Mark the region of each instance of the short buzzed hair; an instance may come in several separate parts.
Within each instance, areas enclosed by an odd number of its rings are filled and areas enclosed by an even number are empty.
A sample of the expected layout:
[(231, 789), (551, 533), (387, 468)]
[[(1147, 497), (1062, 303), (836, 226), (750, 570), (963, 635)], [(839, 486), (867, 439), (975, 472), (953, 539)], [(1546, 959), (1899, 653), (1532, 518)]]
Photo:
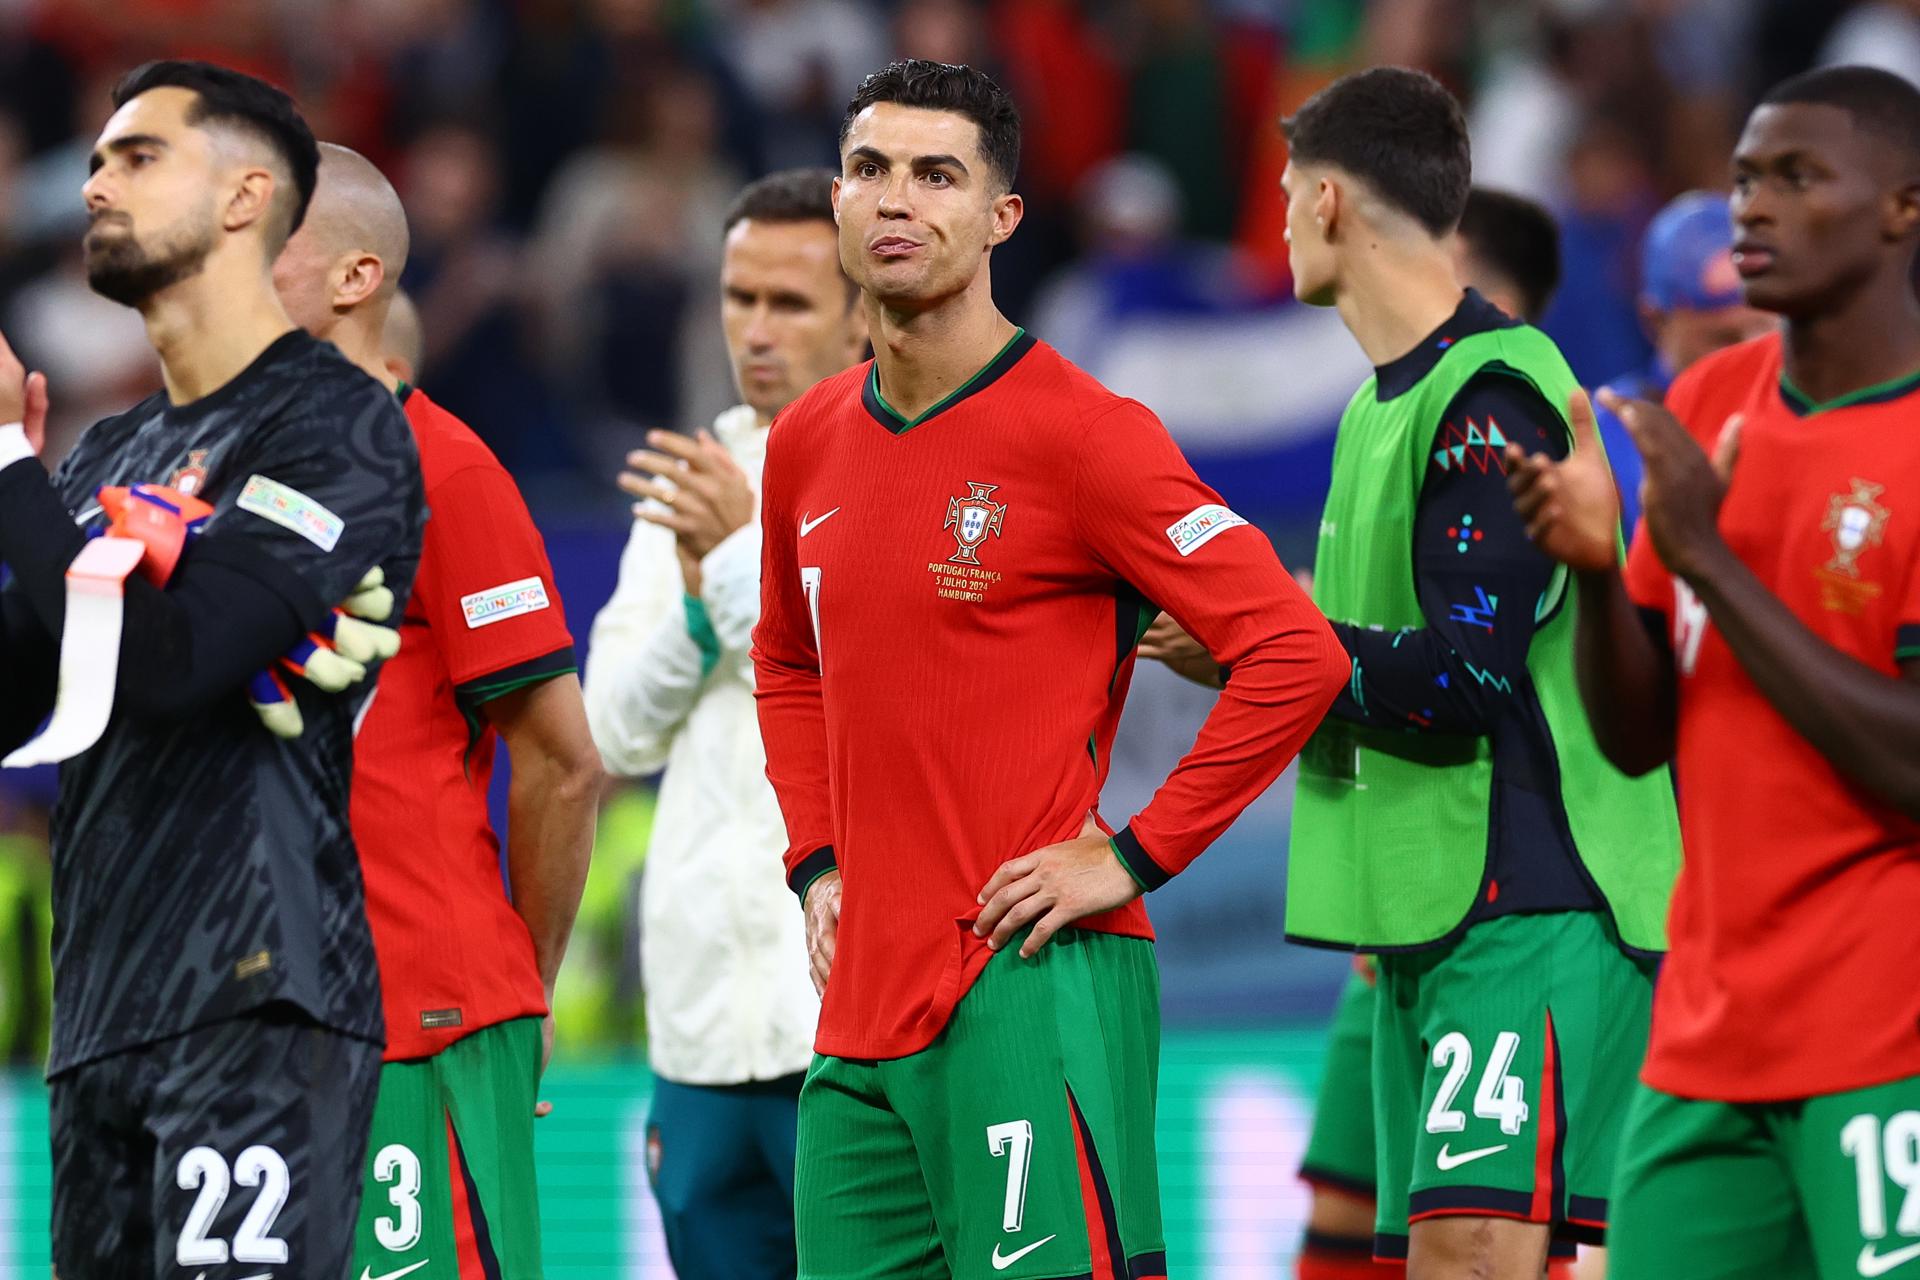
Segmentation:
[(1560, 232), (1551, 214), (1538, 203), (1507, 191), (1474, 187), (1470, 191), (1457, 231), (1472, 258), (1512, 284), (1520, 298), (1524, 320), (1537, 324), (1549, 305), (1561, 279)]
[(1815, 69), (1786, 79), (1767, 92), (1758, 105), (1812, 104), (1833, 106), (1850, 114), (1856, 126), (1904, 149), (1910, 160), (1920, 164), (1920, 89), (1899, 75), (1874, 67), (1851, 65)]
[(317, 181), (319, 153), (314, 135), (288, 94), (263, 80), (225, 67), (201, 61), (174, 59), (147, 62), (127, 73), (114, 88), (111, 101), (116, 108), (148, 91), (171, 86), (191, 91), (198, 99), (185, 118), (192, 125), (212, 123), (234, 128), (267, 144), (287, 169), (294, 185), (284, 205), (288, 212), (268, 245), (275, 254), (302, 224)]
[(835, 173), (826, 167), (806, 167), (777, 171), (750, 183), (738, 194), (726, 213), (722, 230), (724, 235), (742, 221), (781, 223), (823, 222), (831, 226), (836, 223), (831, 196)]
[(1435, 79), (1426, 73), (1402, 67), (1376, 67), (1341, 78), (1312, 96), (1283, 126), (1293, 161), (1334, 166), (1357, 178), (1395, 210), (1413, 218), (1436, 239), (1455, 229), (1466, 204), (1471, 181), (1471, 158), (1467, 127), (1458, 101)]

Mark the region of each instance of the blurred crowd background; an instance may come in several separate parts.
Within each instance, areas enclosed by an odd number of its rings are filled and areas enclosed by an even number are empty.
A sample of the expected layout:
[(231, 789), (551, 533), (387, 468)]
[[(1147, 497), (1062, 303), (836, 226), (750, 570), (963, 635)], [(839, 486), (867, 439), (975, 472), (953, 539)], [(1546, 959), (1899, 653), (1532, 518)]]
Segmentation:
[[(1545, 323), (1589, 383), (1644, 365), (1649, 351), (1637, 314), (1637, 243), (1651, 213), (1682, 189), (1723, 187), (1738, 122), (1764, 86), (1817, 62), (1872, 61), (1920, 81), (1920, 0), (245, 0), (0, 0), (0, 330), (52, 381), (57, 452), (88, 424), (159, 385), (139, 318), (88, 291), (80, 264), (81, 182), (117, 76), (150, 56), (208, 57), (274, 79), (295, 93), (320, 137), (357, 147), (388, 171), (406, 201), (415, 240), (404, 282), (419, 303), (427, 342), (421, 382), (482, 434), (520, 480), (548, 537), (578, 637), (609, 592), (627, 513), (611, 477), (644, 428), (702, 426), (733, 399), (717, 321), (720, 213), (742, 182), (776, 167), (831, 162), (843, 104), (862, 75), (898, 55), (983, 64), (1011, 89), (1025, 113), (1024, 227), (994, 258), (1002, 310), (1165, 418), (1204, 475), (1296, 557), (1310, 544), (1337, 412), (1366, 370), (1336, 321), (1291, 302), (1281, 233), (1279, 117), (1340, 72), (1378, 62), (1428, 68), (1468, 103), (1478, 182), (1536, 197), (1561, 219), (1566, 281)], [(34, 1063), (43, 1006), (45, 781), (0, 781), (0, 1053)], [(575, 965), (608, 1046), (637, 1036), (631, 885), (645, 848), (647, 793), (614, 791)], [(1194, 932), (1195, 964), (1231, 957), (1234, 936), (1279, 938), (1273, 885)], [(1134, 752), (1143, 786), (1179, 752), (1176, 742)], [(1154, 714), (1162, 730), (1186, 712), (1171, 702)]]

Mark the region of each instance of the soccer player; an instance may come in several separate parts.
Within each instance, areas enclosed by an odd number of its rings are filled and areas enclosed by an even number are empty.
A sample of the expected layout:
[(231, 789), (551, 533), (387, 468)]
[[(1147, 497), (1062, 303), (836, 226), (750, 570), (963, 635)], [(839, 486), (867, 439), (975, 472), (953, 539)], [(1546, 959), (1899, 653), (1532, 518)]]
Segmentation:
[[(783, 412), (769, 435), (763, 506), (763, 604), (753, 652), (768, 771), (789, 829), (788, 881), (804, 902), (810, 953), (825, 983), (815, 1060), (801, 1094), (795, 1201), (799, 1272), (806, 1277), (1165, 1277), (1153, 1129), (1158, 1043), (1157, 974), (1141, 895), (1189, 865), (1284, 768), (1347, 676), (1337, 644), (1262, 536), (1196, 479), (1162, 426), (1145, 407), (1112, 394), (998, 313), (991, 294), (991, 253), (1018, 229), (1019, 114), (1005, 92), (973, 68), (907, 60), (870, 75), (844, 116), (835, 199), (841, 262), (862, 292), (877, 358), (818, 384)], [(1146, 809), (1114, 833), (1096, 811), (1139, 630), (1164, 605), (1233, 673), (1190, 752)]]
[[(314, 140), (289, 98), (260, 80), (198, 62), (157, 62), (129, 73), (92, 154), (84, 260), (93, 289), (140, 311), (163, 366), (166, 390), (89, 430), (50, 480), (33, 457), (46, 405), (46, 384), (1, 350), (0, 426), (0, 555), (14, 575), (0, 602), (0, 745), (19, 744), (55, 701), (55, 665), (98, 641), (67, 621), (100, 612), (100, 592), (122, 591), (117, 652), (66, 685), (113, 689), (112, 715), (96, 745), (64, 764), (53, 847), (56, 929), (51, 1093), (54, 1269), (66, 1280), (162, 1275), (336, 1277), (346, 1273), (383, 1037), (377, 972), (348, 812), (353, 723), (367, 696), (320, 697), (295, 689), (307, 731), (290, 741), (272, 736), (247, 705), (247, 678), (315, 630), (377, 565), (402, 595), (412, 576), (425, 517), (417, 455), (400, 410), (383, 387), (290, 322), (273, 289), (270, 264), (304, 216), (318, 163)], [(87, 537), (110, 485), (168, 485), (173, 493), (130, 497), (157, 579), (187, 538), (188, 493), (213, 507), (164, 589), (138, 574), (117, 586), (99, 572)]]
[[(1577, 448), (1568, 464), (1514, 456), (1513, 488), (1539, 546), (1576, 569), (1582, 690), (1608, 756), (1635, 772), (1676, 760), (1686, 844), (1646, 1065), (1623, 1139), (1611, 1257), (1614, 1280), (1696, 1277), (1920, 1278), (1920, 873), (1920, 523), (1907, 514), (1920, 500), (1920, 312), (1910, 284), (1920, 232), (1920, 89), (1884, 71), (1842, 66), (1810, 72), (1776, 85), (1749, 116), (1734, 153), (1734, 257), (1747, 303), (1783, 316), (1784, 330), (1709, 355), (1675, 381), (1665, 403), (1607, 397), (1638, 442), (1645, 467), (1643, 519), (1623, 576), (1611, 557), (1616, 492), (1606, 471)], [(1592, 436), (1591, 415), (1576, 411), (1577, 429)]]
[(1289, 122), (1288, 235), (1296, 295), (1335, 308), (1376, 368), (1342, 416), (1315, 564), (1314, 595), (1351, 657), (1351, 681), (1302, 758), (1289, 856), (1288, 934), (1297, 940), (1380, 954), (1373, 1063), (1378, 1183), (1376, 1257), (1406, 1257), (1413, 1277), (1540, 1277), (1553, 1239), (1599, 1242), (1622, 1115), (1645, 1038), (1650, 976), (1679, 847), (1671, 792), (1660, 779), (1629, 779), (1598, 754), (1575, 688), (1565, 574), (1530, 544), (1505, 492), (1503, 444), (1518, 439), (1560, 456), (1569, 444), (1559, 409), (1574, 379), (1549, 339), (1460, 286), (1449, 242), (1468, 194), (1469, 146), (1458, 105), (1431, 77), (1384, 67), (1344, 78), (1311, 98)]
[[(1375, 1134), (1372, 1089), (1375, 964), (1371, 959), (1359, 960), (1336, 1009), (1314, 1112), (1314, 1123), (1300, 1170), (1312, 1193), (1307, 1230), (1297, 1269), (1298, 1280), (1364, 1280), (1396, 1273), (1399, 1262), (1375, 1262), (1372, 1257), (1376, 1202)], [(1535, 202), (1504, 192), (1475, 187), (1469, 191), (1453, 243), (1455, 266), (1459, 279), (1507, 315), (1535, 325), (1551, 301), (1560, 279), (1559, 236), (1553, 216)], [(1178, 642), (1166, 634), (1164, 617), (1142, 642), (1143, 657), (1172, 651)], [(1569, 1242), (1555, 1250), (1570, 1255), (1573, 1245)], [(1150, 654), (1149, 640), (1159, 640)]]
[[(1661, 401), (1673, 379), (1698, 360), (1722, 348), (1759, 336), (1777, 325), (1777, 318), (1745, 303), (1732, 255), (1734, 230), (1725, 195), (1697, 190), (1681, 195), (1662, 209), (1649, 226), (1641, 244), (1641, 317), (1656, 350), (1651, 364), (1613, 379), (1605, 389), (1620, 397)], [(1638, 522), (1641, 472), (1638, 452), (1625, 424), (1602, 404), (1594, 409), (1597, 426), (1620, 493), (1623, 528), (1630, 537)]]
[(720, 282), (722, 323), (742, 404), (721, 414), (699, 439), (657, 431), (630, 462), (658, 479), (627, 472), (620, 483), (645, 503), (638, 508), (615, 595), (594, 621), (587, 688), (595, 739), (609, 771), (631, 777), (666, 767), (642, 885), (642, 961), (654, 1092), (647, 1147), (651, 1179), (674, 1268), (684, 1276), (792, 1276), (795, 1272), (793, 1184), (798, 1098), (819, 1013), (800, 917), (774, 866), (787, 845), (753, 710), (750, 632), (760, 615), (761, 536), (755, 508), (769, 425), (805, 389), (863, 358), (868, 330), (858, 294), (841, 270), (831, 195), (833, 174), (825, 168), (784, 171), (761, 179), (742, 191), (725, 217)]
[[(538, 1082), (553, 1041), (549, 1004), (585, 882), (601, 776), (586, 721), (569, 633), (541, 538), (511, 477), (470, 429), (387, 369), (385, 331), (409, 245), (405, 213), (393, 187), (364, 156), (323, 143), (317, 187), (308, 218), (275, 263), (274, 279), (291, 318), (333, 345), (399, 397), (418, 444), (430, 516), (414, 590), (403, 614), (401, 653), (387, 664), (357, 737), (352, 812), (380, 971), (388, 1035), (353, 1260), (356, 1274), (389, 1275), (416, 1267), (420, 1280), (531, 1280), (542, 1274), (532, 1135)], [(512, 760), (505, 883), (486, 801), (498, 742)]]

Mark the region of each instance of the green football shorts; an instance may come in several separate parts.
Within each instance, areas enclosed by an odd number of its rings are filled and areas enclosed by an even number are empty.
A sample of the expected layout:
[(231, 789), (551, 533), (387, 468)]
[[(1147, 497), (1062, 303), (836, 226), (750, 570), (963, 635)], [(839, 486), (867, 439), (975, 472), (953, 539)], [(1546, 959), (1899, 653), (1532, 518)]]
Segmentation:
[(1301, 1178), (1311, 1184), (1365, 1199), (1376, 1197), (1374, 1104), (1372, 1086), (1372, 1064), (1375, 1011), (1375, 987), (1355, 971), (1342, 991), (1329, 1031), (1322, 1079), (1318, 1090), (1310, 1137), (1301, 1165)]
[(800, 1280), (1029, 1279), (1094, 1276), (1095, 1280), (1145, 1280), (1166, 1275), (1154, 1140), (1159, 1034), (1158, 973), (1150, 941), (1065, 928), (1031, 959), (1022, 960), (1014, 943), (993, 957), (938, 1038), (919, 1054), (879, 1061), (816, 1057), (800, 1096), (795, 1204)]
[(532, 1132), (542, 1053), (541, 1019), (524, 1017), (478, 1030), (430, 1058), (386, 1063), (382, 1069), (372, 1127), (351, 1278), (405, 1276), (412, 1280), (537, 1280), (542, 1274)]
[(1374, 1058), (1378, 1171), (1376, 1257), (1405, 1258), (1410, 1223), (1442, 1216), (1501, 1217), (1551, 1225), (1555, 1242), (1602, 1243), (1615, 1159), (1648, 1037), (1652, 968), (1621, 953), (1604, 918), (1591, 912), (1503, 916), (1478, 924), (1449, 946), (1380, 956)]
[(1877, 1086), (1783, 1103), (1741, 1104), (1683, 1099), (1640, 1085), (1629, 1113), (1614, 1190), (1614, 1224), (1609, 1273), (1613, 1280), (1663, 1280), (1677, 1275), (1712, 1280), (1765, 1276), (1834, 1280), (1920, 1280), (1920, 1076)]

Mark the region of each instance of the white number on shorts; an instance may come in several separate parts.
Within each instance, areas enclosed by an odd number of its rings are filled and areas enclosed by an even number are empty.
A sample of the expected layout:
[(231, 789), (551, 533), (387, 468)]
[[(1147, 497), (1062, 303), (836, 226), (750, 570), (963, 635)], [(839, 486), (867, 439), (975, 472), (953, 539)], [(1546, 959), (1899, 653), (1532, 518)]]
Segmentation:
[(1840, 1131), (1841, 1152), (1855, 1161), (1861, 1235), (1875, 1241), (1888, 1235), (1885, 1181), (1890, 1179), (1905, 1192), (1894, 1226), (1900, 1236), (1920, 1236), (1920, 1111), (1907, 1111), (1889, 1117), (1883, 1131), (1878, 1116), (1866, 1113), (1852, 1118)]
[(380, 1245), (390, 1252), (405, 1252), (419, 1243), (423, 1231), (422, 1214), (418, 1199), (422, 1183), (421, 1165), (417, 1155), (406, 1145), (395, 1143), (384, 1146), (375, 1157), (373, 1175), (376, 1182), (393, 1184), (387, 1191), (389, 1202), (397, 1212), (395, 1217), (381, 1216), (375, 1220), (375, 1234)]
[[(1504, 1133), (1518, 1135), (1531, 1112), (1524, 1100), (1524, 1080), (1508, 1074), (1520, 1043), (1520, 1037), (1509, 1030), (1498, 1033), (1493, 1051), (1475, 1093), (1474, 1113), (1477, 1118), (1498, 1120)], [(1433, 1047), (1431, 1065), (1447, 1070), (1428, 1114), (1426, 1126), (1429, 1133), (1453, 1133), (1465, 1130), (1466, 1115), (1452, 1106), (1471, 1071), (1474, 1054), (1465, 1034), (1455, 1031), (1443, 1036)]]
[[(184, 1190), (199, 1189), (175, 1247), (177, 1264), (183, 1267), (200, 1267), (228, 1262), (281, 1264), (290, 1260), (287, 1243), (268, 1234), (289, 1196), (290, 1178), (285, 1160), (271, 1147), (256, 1144), (245, 1149), (231, 1171), (220, 1153), (207, 1146), (196, 1146), (182, 1156), (177, 1169), (177, 1185)], [(225, 1240), (207, 1238), (207, 1233), (236, 1180), (241, 1186), (260, 1188), (230, 1247)]]
[(176, 1262), (183, 1267), (221, 1264), (230, 1260), (226, 1241), (206, 1238), (206, 1232), (226, 1200), (231, 1183), (228, 1165), (218, 1152), (206, 1146), (196, 1146), (183, 1155), (177, 1168), (177, 1184), (182, 1190), (200, 1189), (177, 1241)]
[(1032, 1126), (1027, 1120), (1017, 1120), (989, 1126), (986, 1131), (990, 1155), (998, 1157), (1006, 1154), (1009, 1158), (1008, 1178), (1004, 1204), (1003, 1229), (1010, 1234), (1020, 1232), (1024, 1213), (1032, 1143)]
[(285, 1241), (269, 1234), (289, 1195), (290, 1177), (287, 1165), (278, 1152), (264, 1144), (245, 1148), (234, 1166), (234, 1178), (239, 1185), (259, 1188), (254, 1202), (233, 1239), (232, 1256), (238, 1262), (280, 1264), (289, 1261), (289, 1250)]

